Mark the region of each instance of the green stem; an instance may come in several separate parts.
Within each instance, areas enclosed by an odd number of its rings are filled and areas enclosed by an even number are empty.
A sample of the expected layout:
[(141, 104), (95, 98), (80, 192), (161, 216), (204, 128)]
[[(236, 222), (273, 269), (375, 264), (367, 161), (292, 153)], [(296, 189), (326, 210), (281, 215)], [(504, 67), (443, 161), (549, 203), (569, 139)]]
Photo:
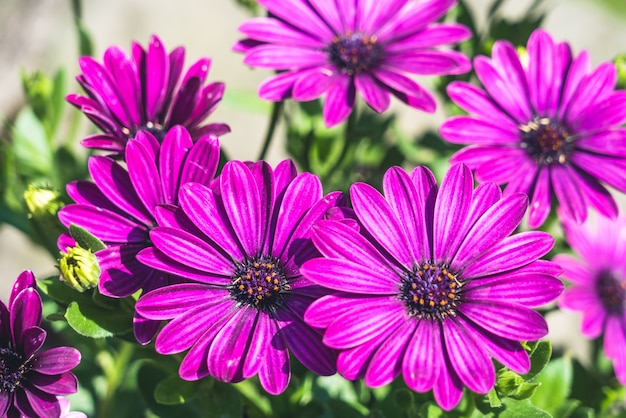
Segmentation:
[(262, 148), (259, 155), (258, 160), (264, 160), (275, 132), (277, 124), (283, 109), (284, 105), (284, 101), (273, 102), (272, 112), (270, 122), (263, 144)]
[(347, 154), (353, 139), (354, 133), (354, 129), (356, 125), (357, 115), (357, 106), (355, 101), (354, 107), (351, 112), (345, 125), (344, 138), (343, 146), (340, 154), (338, 158), (335, 162), (330, 170), (326, 173), (328, 176), (332, 176), (334, 172), (338, 170), (341, 166)]
[(127, 371), (129, 363), (133, 356), (135, 348), (133, 344), (127, 342), (121, 341), (119, 350), (114, 358), (106, 350), (106, 346), (98, 355), (97, 360), (104, 372), (107, 382), (107, 387), (105, 395), (100, 404), (97, 416), (99, 418), (106, 418), (115, 416), (115, 394), (121, 382)]

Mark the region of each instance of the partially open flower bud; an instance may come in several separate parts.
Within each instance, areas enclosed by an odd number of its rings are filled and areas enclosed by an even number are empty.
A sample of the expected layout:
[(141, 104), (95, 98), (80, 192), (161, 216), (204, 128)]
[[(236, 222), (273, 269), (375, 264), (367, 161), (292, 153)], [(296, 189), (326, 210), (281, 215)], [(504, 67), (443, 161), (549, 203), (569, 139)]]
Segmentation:
[(65, 253), (61, 252), (61, 257), (59, 260), (59, 268), (61, 272), (61, 280), (69, 286), (80, 292), (96, 287), (98, 283), (101, 272), (95, 255), (91, 251), (76, 245), (77, 246), (67, 248)]

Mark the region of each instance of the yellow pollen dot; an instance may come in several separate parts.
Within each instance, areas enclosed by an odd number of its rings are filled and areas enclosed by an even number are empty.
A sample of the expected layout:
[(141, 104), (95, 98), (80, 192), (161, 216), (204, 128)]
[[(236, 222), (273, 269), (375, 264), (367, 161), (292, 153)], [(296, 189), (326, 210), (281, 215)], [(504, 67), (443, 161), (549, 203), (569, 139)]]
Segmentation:
[(413, 301), (416, 302), (417, 302), (418, 298), (417, 296), (413, 296)]
[(448, 298), (453, 299), (455, 296), (455, 294), (451, 292), (450, 294), (449, 292), (448, 296), (447, 294)]
[(253, 289), (249, 288), (247, 291), (248, 294), (252, 295), (253, 293)]
[(432, 300), (429, 301), (429, 306), (433, 307), (435, 304), (436, 303)]
[(420, 305), (424, 305), (425, 302), (424, 299), (420, 299), (419, 301)]
[(239, 286), (239, 290), (243, 291), (245, 288), (246, 287), (242, 284)]
[(279, 289), (279, 287), (278, 286), (274, 286), (273, 289), (274, 291), (278, 291)]
[(445, 306), (448, 302), (445, 300), (441, 300), (440, 303), (441, 306)]
[(258, 286), (257, 288), (257, 292), (258, 290), (259, 292), (263, 290), (262, 286)]
[(253, 265), (255, 268), (258, 268), (260, 264), (258, 262), (254, 262)]
[(411, 289), (415, 289), (413, 290), (417, 289), (417, 285), (418, 284), (412, 283), (411, 287), (413, 288)]

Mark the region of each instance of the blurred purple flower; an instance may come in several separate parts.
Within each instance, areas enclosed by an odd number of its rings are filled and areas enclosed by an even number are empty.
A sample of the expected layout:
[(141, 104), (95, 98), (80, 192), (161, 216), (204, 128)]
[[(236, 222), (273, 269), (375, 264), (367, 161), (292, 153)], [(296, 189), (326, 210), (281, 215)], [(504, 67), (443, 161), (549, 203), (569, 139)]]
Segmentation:
[(356, 215), (362, 226), (361, 232), (334, 221), (321, 221), (313, 227), (312, 240), (324, 257), (304, 262), (301, 273), (313, 282), (337, 291), (314, 302), (305, 313), (305, 321), (315, 328), (325, 328), (323, 343), (340, 351), (337, 364), (338, 372), (348, 379), (365, 378), (365, 385), (376, 387), (389, 384), (401, 373), (408, 387), (420, 393), (433, 389), (436, 402), (447, 411), (453, 408), (460, 402), (463, 386), (485, 395), (495, 384), (495, 373), (491, 357), (515, 372), (526, 373), (530, 366), (529, 358), (519, 341), (536, 340), (547, 334), (547, 325), (542, 316), (530, 308), (552, 301), (561, 293), (563, 285), (556, 276), (560, 272), (556, 264), (538, 259), (551, 249), (554, 240), (548, 233), (538, 231), (524, 232), (509, 236), (517, 227), (527, 209), (527, 197), (521, 193), (502, 198), (500, 189), (494, 183), (484, 183), (474, 190), (471, 171), (461, 163), (451, 168), (438, 190), (433, 174), (426, 167), (418, 167), (409, 175), (397, 166), (387, 170), (383, 184), (385, 197), (368, 184), (356, 183), (351, 187), (350, 194)]
[(351, 113), (357, 90), (371, 108), (380, 113), (389, 107), (391, 93), (409, 106), (432, 113), (436, 107), (434, 96), (404, 74), (435, 75), (460, 74), (470, 70), (471, 65), (467, 57), (453, 50), (435, 50), (437, 46), (454, 44), (472, 37), (469, 29), (457, 23), (434, 23), (457, 3), (453, 0), (427, 0), (419, 2), (404, 0), (366, 0), (344, 1), (314, 0), (258, 0), (270, 13), (270, 17), (252, 18), (238, 28), (248, 37), (235, 45), (234, 50), (246, 53), (244, 63), (252, 66), (286, 71), (267, 79), (260, 87), (259, 95), (266, 100), (279, 101), (290, 97), (297, 101), (311, 101), (326, 94), (323, 110), (326, 125), (331, 126), (342, 122)]
[(612, 220), (599, 216), (592, 217), (583, 224), (579, 224), (563, 215), (563, 224), (567, 240), (578, 257), (567, 254), (558, 254), (552, 259), (563, 268), (563, 279), (572, 283), (572, 287), (567, 287), (558, 301), (559, 307), (582, 312), (582, 332), (589, 339), (604, 335), (604, 354), (613, 361), (616, 376), (621, 385), (626, 385), (626, 263), (624, 256), (626, 252), (626, 218), (622, 217)]
[(224, 84), (219, 82), (204, 85), (211, 63), (210, 58), (202, 58), (192, 65), (180, 80), (183, 69), (185, 50), (180, 46), (168, 54), (159, 38), (152, 35), (147, 51), (134, 42), (130, 58), (117, 46), (109, 47), (105, 52), (102, 65), (89, 56), (79, 58), (79, 65), (83, 73), (76, 78), (88, 96), (69, 94), (67, 100), (78, 108), (104, 132), (84, 138), (82, 143), (85, 147), (111, 151), (123, 156), (128, 139), (134, 137), (139, 130), (149, 130), (160, 142), (171, 127), (181, 125), (186, 127), (194, 140), (207, 134), (220, 135), (229, 132), (231, 128), (221, 123), (203, 124), (204, 120), (215, 110), (224, 93)]
[(57, 347), (39, 352), (46, 340), (46, 331), (40, 327), (42, 319), (42, 301), (36, 289), (35, 276), (28, 270), (21, 273), (13, 286), (8, 306), (0, 301), (0, 417), (60, 417), (62, 410), (57, 395), (66, 395), (76, 392), (78, 383), (75, 375), (69, 371), (80, 363), (80, 352), (72, 347)]
[(158, 226), (150, 234), (154, 247), (142, 251), (137, 258), (151, 267), (182, 276), (196, 282), (169, 286), (155, 290), (140, 298), (136, 306), (137, 311), (144, 316), (155, 320), (171, 320), (156, 337), (155, 348), (160, 354), (174, 354), (189, 349), (178, 371), (183, 379), (196, 380), (208, 375), (225, 382), (238, 382), (258, 374), (262, 386), (271, 394), (278, 394), (284, 391), (290, 379), (290, 351), (304, 365), (317, 374), (328, 375), (335, 373), (335, 352), (321, 343), (321, 334), (304, 323), (302, 317), (309, 304), (327, 291), (300, 276), (299, 269), (301, 263), (318, 254), (309, 238), (311, 224), (320, 219), (341, 215), (342, 196), (338, 191), (322, 197), (322, 186), (318, 178), (310, 173), (297, 174), (294, 164), (286, 159), (273, 170), (265, 161), (249, 165), (236, 161), (227, 162), (219, 179), (219, 186), (214, 189), (198, 184), (187, 184), (181, 188), (180, 207), (184, 215), (172, 220), (171, 226)]
[[(139, 251), (152, 245), (149, 236), (150, 230), (161, 223), (161, 219), (171, 216), (173, 206), (178, 204), (178, 192), (181, 185), (187, 182), (213, 183), (219, 160), (219, 143), (217, 137), (210, 135), (201, 137), (194, 144), (187, 130), (181, 126), (175, 126), (166, 134), (161, 145), (150, 133), (140, 131), (135, 138), (129, 140), (126, 150), (126, 168), (108, 156), (92, 156), (87, 164), (94, 182), (79, 181), (67, 184), (67, 192), (76, 203), (64, 207), (59, 213), (59, 219), (68, 228), (72, 223), (84, 228), (105, 243), (108, 247), (96, 253), (101, 273), (98, 288), (101, 293), (107, 296), (121, 298), (129, 296), (141, 289), (145, 292), (179, 280), (142, 264), (135, 258)], [(134, 330), (139, 343), (147, 343), (154, 336), (159, 322), (147, 321), (136, 315)], [(63, 235), (58, 242), (66, 242)]]
[(448, 141), (459, 144), (473, 144), (452, 155), (451, 163), (463, 162), (476, 171), (477, 180), (507, 184), (505, 195), (521, 192), (528, 194), (530, 199), (529, 225), (533, 228), (541, 226), (549, 215), (551, 206), (551, 195), (555, 196), (564, 213), (581, 223), (587, 217), (587, 207), (593, 207), (607, 217), (617, 217), (617, 205), (603, 183), (626, 192), (626, 130), (620, 126), (626, 121), (626, 91), (614, 91), (616, 83), (616, 71), (613, 64), (606, 62), (591, 71), (587, 51), (574, 58), (567, 43), (555, 43), (544, 30), (535, 30), (527, 44), (528, 64), (524, 67), (513, 46), (505, 41), (495, 41), (491, 60), (486, 57), (477, 57), (474, 61), (475, 71), (486, 91), (464, 82), (453, 82), (447, 87), (450, 98), (471, 115), (450, 118), (440, 128), (441, 135)]

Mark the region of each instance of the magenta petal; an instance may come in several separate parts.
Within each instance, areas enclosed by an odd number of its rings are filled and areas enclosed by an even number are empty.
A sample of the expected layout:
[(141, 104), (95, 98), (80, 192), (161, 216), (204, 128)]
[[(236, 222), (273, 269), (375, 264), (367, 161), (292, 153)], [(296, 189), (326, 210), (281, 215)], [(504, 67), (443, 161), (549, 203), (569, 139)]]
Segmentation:
[(143, 242), (147, 241), (148, 236), (146, 227), (122, 216), (108, 210), (92, 206), (77, 204), (74, 204), (63, 207), (59, 212), (59, 218), (63, 224), (68, 226), (72, 223), (82, 227), (100, 239), (109, 243), (122, 243)]
[(152, 243), (161, 251), (173, 259), (191, 268), (219, 275), (230, 276), (233, 271), (233, 265), (231, 260), (227, 260), (221, 252), (206, 242), (196, 236), (181, 230), (168, 227), (157, 227), (151, 231), (150, 236)]
[(146, 67), (151, 69), (146, 75), (146, 110), (148, 120), (154, 120), (161, 109), (167, 90), (167, 83), (169, 72), (169, 61), (164, 46), (158, 37), (152, 35), (146, 56)]
[[(362, 312), (356, 313), (352, 311), (343, 315), (329, 326), (325, 332), (323, 342), (327, 345), (334, 348), (343, 349), (350, 348), (374, 339), (379, 335), (389, 330), (395, 329), (401, 325), (406, 319), (405, 308), (399, 301), (389, 301), (386, 303), (373, 306), (366, 312)], [(358, 316), (358, 321), (354, 319)]]
[(144, 141), (145, 137), (140, 131), (135, 139), (130, 139), (127, 145), (126, 154), (128, 173), (134, 188), (146, 209), (150, 212), (153, 218), (155, 208), (158, 204), (171, 202), (165, 202), (162, 192), (160, 175), (152, 151)]
[(185, 155), (193, 145), (192, 140), (187, 130), (180, 126), (176, 126), (168, 131), (163, 140), (159, 154), (158, 171), (161, 177), (162, 193), (162, 203), (176, 204), (178, 201), (178, 191), (181, 172)]
[(9, 299), (8, 308), (11, 309), (13, 305), (13, 302), (19, 293), (23, 290), (30, 288), (36, 288), (36, 281), (34, 273), (30, 270), (25, 270), (19, 274), (16, 280), (11, 289)]
[(543, 224), (549, 215), (551, 208), (551, 192), (550, 169), (544, 168), (539, 170), (535, 183), (533, 192), (532, 192), (529, 212), (528, 223), (531, 228), (537, 228)]
[(42, 319), (42, 303), (41, 298), (35, 288), (26, 288), (17, 295), (11, 306), (10, 313), (10, 323), (12, 342), (14, 347), (21, 342), (25, 331), (32, 327), (40, 327)]
[(22, 352), (24, 357), (28, 358), (42, 347), (45, 341), (46, 337), (46, 331), (38, 326), (34, 326), (27, 328), (22, 334), (20, 340), (17, 345), (22, 347)]
[(16, 398), (18, 408), (23, 415), (29, 417), (55, 417), (60, 416), (60, 406), (56, 396), (41, 390), (29, 384), (26, 390), (17, 391)]
[(324, 66), (327, 62), (327, 55), (323, 51), (311, 48), (292, 46), (265, 44), (253, 49), (247, 53), (244, 59), (244, 64), (257, 67), (279, 70), (288, 70), (294, 68), (304, 68), (318, 66)]
[(467, 233), (454, 258), (451, 267), (461, 269), (506, 237), (510, 235), (518, 226), (526, 211), (528, 198), (523, 194), (517, 194), (501, 199), (492, 206), (481, 216)]
[(433, 243), (433, 255), (435, 263), (450, 262), (462, 238), (460, 232), (469, 212), (473, 187), (473, 179), (470, 171), (463, 163), (454, 166), (448, 171), (441, 184), (435, 205), (434, 212)]
[(72, 347), (56, 347), (36, 354), (31, 361), (32, 369), (42, 374), (51, 375), (61, 374), (67, 372), (80, 363), (81, 355), (79, 351)]
[(324, 22), (307, 3), (297, 0), (258, 0), (260, 4), (274, 15), (294, 25), (299, 29), (310, 34), (314, 37), (328, 40), (332, 39), (334, 34)]
[(383, 333), (375, 335), (377, 337), (353, 348), (341, 350), (338, 355), (337, 362), (337, 369), (339, 374), (345, 378), (352, 380), (364, 378), (368, 365), (369, 366), (372, 355), (381, 345), (381, 341), (385, 340), (387, 336), (394, 331), (391, 329), (385, 329)]
[(225, 209), (236, 236), (241, 244), (245, 254), (250, 255), (256, 254), (261, 247), (261, 243), (263, 228), (260, 204), (262, 196), (260, 186), (255, 180), (249, 168), (244, 163), (237, 161), (231, 161), (226, 164), (220, 177), (220, 187)]
[(320, 221), (312, 227), (313, 241), (318, 249), (325, 257), (341, 259), (357, 264), (382, 267), (375, 270), (382, 275), (386, 275), (393, 271), (391, 266), (386, 266), (385, 259), (375, 247), (366, 239), (361, 234), (350, 227), (338, 221)]
[(290, 379), (290, 375), (289, 352), (285, 342), (278, 330), (276, 323), (273, 321), (268, 321), (271, 326), (271, 328), (268, 334), (272, 336), (270, 343), (259, 368), (259, 380), (263, 388), (269, 393), (273, 395), (277, 395), (283, 392), (286, 388)]
[(326, 295), (314, 301), (307, 309), (304, 315), (304, 320), (311, 326), (318, 328), (326, 328), (339, 317), (352, 310), (367, 310), (371, 306), (388, 303), (391, 298), (397, 298), (394, 296), (390, 296), (378, 298), (374, 297), (356, 297), (353, 295), (339, 293), (335, 295)]
[(350, 194), (355, 212), (364, 226), (381, 245), (402, 265), (408, 266), (412, 265), (416, 257), (411, 252), (406, 244), (408, 240), (401, 222), (397, 217), (387, 202), (376, 189), (369, 185), (364, 183), (356, 183), (351, 186), (350, 190)]
[(262, 83), (259, 87), (259, 92), (258, 90), (259, 97), (266, 100), (279, 101), (286, 99), (292, 96), (292, 90), (294, 83), (310, 70), (299, 70), (301, 71), (286, 72), (280, 73), (269, 78)]
[(581, 189), (577, 184), (575, 175), (572, 168), (565, 165), (554, 165), (551, 169), (550, 173), (552, 186), (561, 207), (564, 212), (578, 223), (584, 222), (587, 217), (587, 206), (584, 196), (580, 194)]
[(374, 110), (379, 113), (386, 111), (389, 107), (390, 103), (390, 94), (385, 87), (370, 75), (367, 73), (359, 73), (354, 78), (355, 88), (360, 93), (367, 104)]
[(307, 278), (316, 283), (329, 288), (342, 291), (359, 293), (363, 294), (390, 295), (397, 293), (400, 280), (398, 276), (392, 271), (381, 268), (374, 270), (375, 266), (364, 265), (341, 259), (331, 259), (317, 258), (305, 262), (302, 266), (300, 272)]
[(322, 337), (320, 333), (304, 324), (301, 319), (290, 313), (291, 318), (286, 321), (277, 320), (280, 332), (291, 352), (302, 364), (315, 373), (319, 375), (326, 376), (333, 375), (336, 371), (336, 355), (334, 351), (322, 343)]
[(398, 167), (392, 167), (385, 174), (383, 180), (383, 187), (385, 195), (390, 207), (394, 212), (401, 225), (406, 231), (407, 242), (405, 244), (415, 260), (425, 260), (430, 257), (430, 253), (428, 241), (428, 234), (424, 220), (424, 206), (420, 199), (413, 183), (410, 177), (405, 171)]
[(317, 99), (329, 90), (339, 76), (333, 67), (327, 66), (320, 66), (298, 72), (299, 76), (293, 85), (292, 95), (294, 100), (299, 101), (308, 101)]
[(407, 345), (412, 337), (414, 337), (413, 332), (415, 328), (415, 322), (411, 317), (401, 323), (398, 327), (384, 342), (381, 338), (381, 345), (377, 350), (371, 359), (367, 369), (364, 382), (369, 387), (380, 387), (391, 383), (402, 371), (402, 359)]
[(402, 373), (406, 383), (412, 389), (418, 392), (425, 392), (431, 389), (435, 385), (441, 368), (437, 361), (440, 357), (442, 337), (439, 324), (429, 320), (420, 320), (407, 346), (402, 365)]
[[(142, 264), (157, 271), (164, 272), (196, 281), (213, 285), (227, 285), (231, 283), (230, 276), (226, 277), (225, 276), (198, 270), (176, 261), (170, 258), (154, 247), (149, 247), (139, 252), (136, 256), (137, 260)], [(100, 290), (103, 291), (102, 280), (101, 278), (100, 286)]]
[(161, 320), (174, 318), (184, 314), (200, 304), (214, 304), (225, 301), (229, 298), (228, 292), (224, 289), (210, 287), (205, 284), (195, 283), (183, 283), (181, 284), (171, 285), (153, 290), (141, 296), (135, 306), (137, 312), (149, 319)]
[(536, 307), (551, 302), (557, 298), (563, 289), (563, 285), (561, 281), (554, 277), (546, 274), (530, 273), (516, 273), (506, 274), (501, 277), (493, 279), (487, 278), (468, 282), (464, 289), (464, 294), (471, 299), (509, 301), (513, 301), (528, 307)]
[(463, 276), (466, 280), (514, 269), (525, 265), (536, 260), (547, 253), (553, 247), (554, 241), (551, 235), (542, 231), (527, 231), (505, 238), (499, 243), (495, 245), (483, 255), (471, 263), (463, 272)]
[(269, 43), (273, 43), (281, 45), (299, 46), (305, 46), (311, 48), (323, 49), (325, 45), (321, 40), (296, 29), (289, 25), (275, 18), (261, 17), (256, 17), (246, 21), (237, 29), (245, 35), (256, 40)]
[(45, 375), (34, 372), (28, 374), (28, 383), (47, 393), (55, 395), (68, 395), (76, 392), (78, 387), (78, 381), (75, 375), (70, 372), (54, 375)]
[(469, 388), (478, 393), (485, 394), (495, 385), (495, 373), (493, 365), (483, 346), (477, 341), (464, 328), (463, 324), (455, 322), (454, 320), (447, 320), (442, 323), (443, 329), (443, 334), (448, 355), (453, 367), (461, 381)]
[(431, 113), (435, 111), (436, 107), (436, 103), (432, 94), (411, 79), (398, 72), (392, 67), (386, 67), (382, 65), (373, 71), (375, 78), (390, 89), (391, 93), (406, 104), (414, 108)]
[(528, 74), (529, 90), (531, 101), (536, 112), (540, 115), (549, 115), (551, 90), (559, 87), (554, 81), (558, 75), (555, 67), (556, 55), (556, 49), (553, 41), (549, 34), (542, 30), (536, 30), (531, 35), (528, 41), (527, 48), (529, 57), (528, 62)]
[(244, 256), (235, 239), (233, 233), (229, 227), (229, 223), (223, 207), (220, 206), (215, 194), (210, 188), (196, 183), (191, 183), (183, 186), (180, 195), (180, 203), (186, 214), (192, 221), (194, 225), (221, 248), (227, 252), (232, 258), (242, 260)]
[(254, 331), (254, 325), (259, 314), (255, 309), (240, 307), (235, 313), (224, 325), (215, 337), (209, 349), (207, 360), (209, 373), (215, 378), (221, 381), (228, 382), (234, 382), (243, 380), (242, 371), (248, 345), (250, 344), (251, 339), (256, 338)]
[(448, 141), (457, 144), (503, 144), (518, 143), (520, 140), (519, 132), (510, 130), (505, 126), (498, 125), (491, 121), (485, 121), (469, 116), (455, 116), (446, 120), (441, 126), (439, 130), (440, 134)]
[(448, 354), (444, 351), (439, 353), (439, 359), (434, 364), (439, 364), (440, 368), (438, 378), (433, 389), (433, 393), (436, 401), (439, 406), (446, 411), (449, 411), (456, 407), (462, 398), (463, 390), (463, 384), (452, 367)]
[(354, 85), (349, 77), (343, 76), (338, 78), (328, 90), (327, 95), (324, 101), (323, 110), (323, 115), (326, 126), (331, 127), (345, 120), (351, 112), (355, 101), (355, 89)]
[(519, 305), (491, 300), (487, 301), (472, 300), (464, 303), (458, 310), (470, 320), (496, 335), (509, 339), (518, 340), (536, 341), (545, 336), (548, 330), (545, 320), (539, 313)]
[(552, 261), (559, 265), (563, 270), (562, 276), (568, 281), (580, 285), (593, 285), (595, 282), (595, 278), (596, 274), (594, 270), (585, 263), (579, 260), (573, 256), (568, 254), (558, 254), (553, 257)]

